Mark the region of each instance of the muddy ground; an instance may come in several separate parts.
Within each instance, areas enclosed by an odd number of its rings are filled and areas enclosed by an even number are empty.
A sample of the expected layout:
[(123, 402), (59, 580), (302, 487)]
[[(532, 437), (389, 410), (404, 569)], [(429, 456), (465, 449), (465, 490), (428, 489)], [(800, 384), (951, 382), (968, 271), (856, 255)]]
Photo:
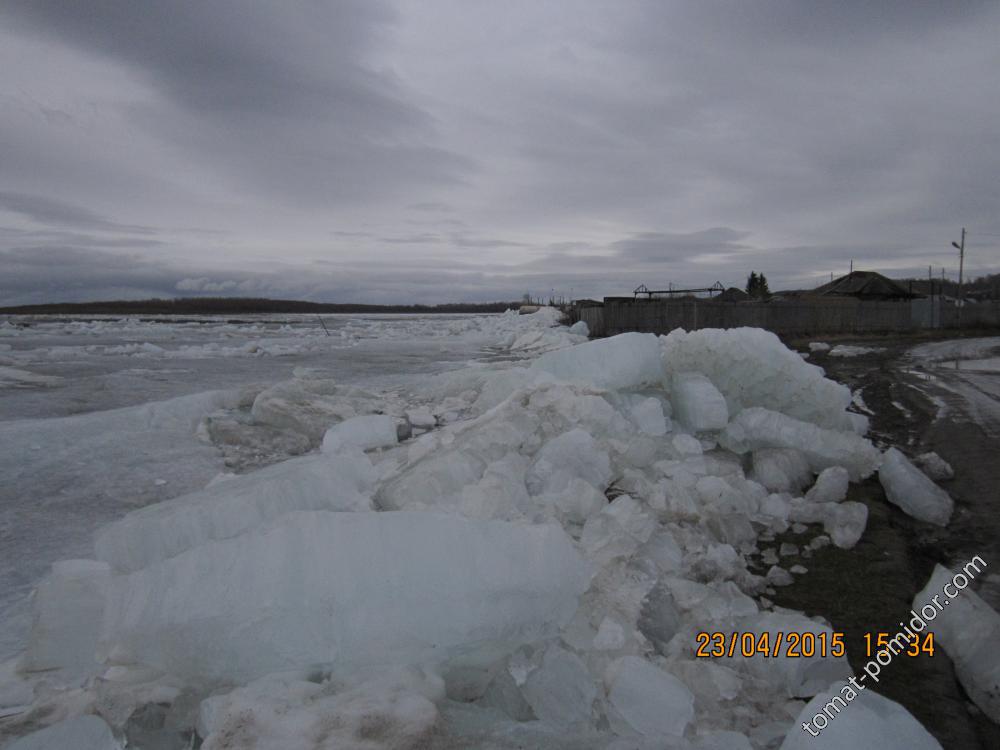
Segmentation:
[[(1000, 436), (976, 422), (962, 398), (936, 384), (937, 377), (926, 378), (908, 353), (928, 337), (845, 339), (834, 342), (880, 347), (881, 352), (848, 358), (813, 353), (808, 360), (825, 368), (829, 376), (862, 393), (864, 402), (871, 411), (871, 438), (883, 448), (894, 444), (910, 456), (934, 450), (954, 467), (956, 478), (942, 484), (955, 500), (957, 510), (945, 530), (914, 520), (887, 502), (877, 477), (851, 487), (849, 499), (865, 503), (870, 510), (866, 532), (853, 550), (825, 547), (808, 558), (782, 557), (783, 568), (798, 563), (809, 569), (789, 586), (776, 590), (774, 603), (828, 619), (835, 631), (844, 631), (852, 670), (858, 673), (866, 662), (864, 633), (897, 632), (900, 620), (908, 620), (914, 597), (925, 585), (935, 564), (953, 565), (980, 554), (990, 566), (973, 586), (994, 607), (1000, 606), (1000, 575), (1000, 552)], [(896, 657), (881, 673), (877, 691), (907, 707), (947, 750), (994, 750), (1000, 747), (1000, 727), (984, 716), (966, 696), (942, 647), (932, 656)], [(802, 544), (816, 533), (811, 531), (800, 537), (790, 532), (776, 540)], [(807, 341), (787, 342), (801, 351), (807, 351)]]

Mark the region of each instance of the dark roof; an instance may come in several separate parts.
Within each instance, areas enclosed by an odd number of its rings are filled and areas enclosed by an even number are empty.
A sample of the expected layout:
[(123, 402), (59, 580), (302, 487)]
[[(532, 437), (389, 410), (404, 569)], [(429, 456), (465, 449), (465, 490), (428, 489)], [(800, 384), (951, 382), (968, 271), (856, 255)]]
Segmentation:
[(747, 300), (751, 297), (744, 291), (735, 287), (730, 287), (724, 291), (711, 299), (718, 301), (737, 302)]
[(920, 296), (912, 293), (904, 286), (876, 272), (868, 271), (854, 271), (815, 289), (812, 294), (825, 295), (850, 296), (863, 299), (908, 299)]

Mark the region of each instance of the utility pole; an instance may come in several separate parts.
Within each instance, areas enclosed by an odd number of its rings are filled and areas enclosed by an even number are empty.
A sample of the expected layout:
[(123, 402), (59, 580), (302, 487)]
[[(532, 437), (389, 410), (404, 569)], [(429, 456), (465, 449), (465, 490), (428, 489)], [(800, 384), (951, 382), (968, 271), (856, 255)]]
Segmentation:
[(963, 281), (964, 261), (964, 251), (966, 232), (964, 226), (961, 231), (961, 243), (952, 242), (952, 246), (959, 250), (960, 254), (959, 286), (958, 290), (959, 320), (959, 325), (961, 325), (962, 309), (964, 306)]
[[(932, 271), (932, 267), (929, 263), (928, 270), (928, 281), (929, 287), (928, 292), (929, 296), (930, 316), (930, 324), (932, 328), (936, 327), (934, 323), (935, 311), (934, 287)], [(937, 303), (940, 304), (940, 299)]]

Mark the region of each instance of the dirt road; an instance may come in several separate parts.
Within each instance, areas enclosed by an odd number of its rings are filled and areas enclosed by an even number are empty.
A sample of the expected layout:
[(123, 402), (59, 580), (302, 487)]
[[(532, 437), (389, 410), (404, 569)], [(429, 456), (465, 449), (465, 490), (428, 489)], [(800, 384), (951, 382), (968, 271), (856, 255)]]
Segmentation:
[[(782, 566), (800, 563), (810, 570), (789, 587), (777, 590), (776, 604), (827, 617), (835, 629), (845, 632), (852, 669), (859, 670), (866, 661), (864, 634), (898, 630), (898, 622), (909, 614), (914, 596), (926, 583), (936, 562), (950, 566), (980, 554), (991, 566), (975, 586), (982, 597), (997, 610), (1000, 606), (1000, 338), (965, 338), (930, 342), (877, 339), (837, 342), (878, 348), (852, 358), (814, 352), (809, 360), (825, 368), (829, 376), (852, 387), (858, 411), (869, 412), (872, 439), (883, 448), (894, 444), (910, 456), (934, 450), (954, 467), (956, 479), (943, 484), (955, 500), (956, 512), (945, 530), (914, 520), (887, 502), (876, 477), (851, 488), (849, 499), (867, 503), (870, 513), (867, 530), (858, 545), (849, 551), (826, 547), (809, 558), (783, 557)], [(1000, 747), (1000, 727), (982, 715), (962, 691), (947, 655), (939, 647), (934, 655), (895, 659), (883, 672), (878, 691), (906, 706), (948, 750), (993, 750)], [(790, 534), (777, 540), (801, 543), (802, 539)]]

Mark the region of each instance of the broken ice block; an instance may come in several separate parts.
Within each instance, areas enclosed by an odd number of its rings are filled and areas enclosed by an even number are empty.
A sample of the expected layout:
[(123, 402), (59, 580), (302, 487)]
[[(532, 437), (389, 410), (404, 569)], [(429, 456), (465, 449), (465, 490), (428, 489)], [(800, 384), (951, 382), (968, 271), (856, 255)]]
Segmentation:
[(671, 402), (675, 418), (688, 430), (695, 433), (700, 432), (720, 430), (726, 426), (729, 418), (729, 413), (725, 398), (706, 376), (698, 372), (676, 372), (671, 379)]
[(395, 419), (387, 415), (364, 415), (347, 419), (329, 428), (325, 433), (322, 444), (322, 452), (326, 454), (335, 454), (351, 447), (364, 451), (396, 445), (398, 441), (397, 423)]
[[(967, 693), (980, 709), (996, 723), (1000, 723), (1000, 615), (969, 588), (959, 590), (953, 581), (955, 573), (937, 564), (925, 588), (914, 597), (913, 608), (918, 614), (927, 604), (933, 608), (932, 598), (937, 596), (939, 600), (951, 597), (947, 604), (926, 627), (933, 632), (937, 643), (943, 647), (954, 664), (959, 680)], [(967, 582), (971, 576), (961, 571)]]
[(942, 526), (947, 526), (953, 510), (953, 502), (949, 494), (939, 487), (917, 468), (897, 449), (891, 448), (885, 453), (879, 472), (879, 479), (886, 493), (887, 499), (909, 515), (920, 520)]
[(524, 697), (534, 713), (540, 720), (563, 727), (590, 722), (593, 701), (597, 696), (597, 687), (582, 660), (571, 652), (557, 646), (551, 646), (545, 652), (540, 665), (529, 673), (521, 690)]
[(608, 699), (617, 716), (612, 716), (612, 725), (623, 723), (629, 729), (649, 738), (681, 737), (693, 717), (694, 697), (685, 685), (676, 677), (642, 658), (634, 656), (625, 656), (612, 663), (608, 670)]
[(810, 502), (822, 503), (842, 501), (847, 495), (849, 484), (849, 476), (847, 470), (842, 467), (830, 467), (821, 472), (812, 488), (806, 494), (806, 500)]
[(762, 448), (752, 453), (753, 469), (753, 478), (771, 492), (789, 492), (798, 493), (807, 486), (814, 476), (804, 455), (794, 448)]
[[(903, 706), (882, 696), (870, 689), (864, 689), (848, 703), (844, 700), (843, 681), (830, 686), (828, 690), (812, 698), (789, 729), (779, 750), (941, 750), (941, 745)], [(803, 722), (812, 728), (803, 728)], [(822, 717), (814, 723), (816, 716)]]

